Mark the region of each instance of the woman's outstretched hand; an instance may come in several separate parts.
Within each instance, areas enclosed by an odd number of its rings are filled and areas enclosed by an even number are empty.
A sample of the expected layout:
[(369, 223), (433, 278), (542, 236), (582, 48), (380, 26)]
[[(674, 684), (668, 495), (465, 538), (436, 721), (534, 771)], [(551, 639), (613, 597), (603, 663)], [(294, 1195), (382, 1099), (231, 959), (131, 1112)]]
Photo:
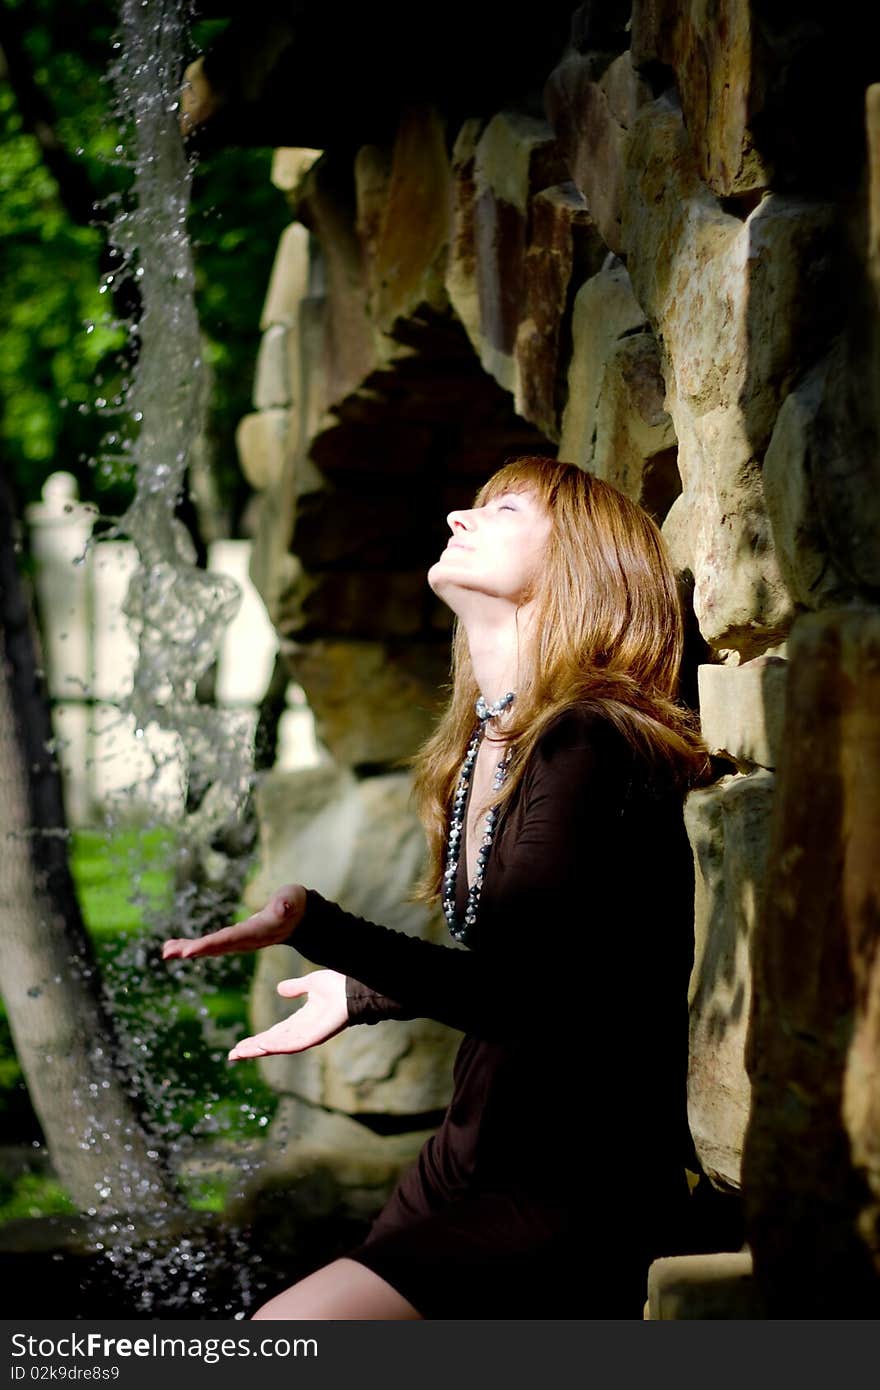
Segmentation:
[(242, 922), (221, 929), (198, 939), (174, 938), (164, 941), (162, 949), (162, 959), (185, 959), (221, 955), (235, 952), (250, 951), (285, 942), (304, 914), (306, 903), (306, 890), (302, 885), (288, 884), (278, 889), (263, 908)]
[[(346, 1027), (348, 1020), (345, 975), (322, 968), (305, 976), (281, 981), (276, 988), (285, 999), (307, 994), (306, 1003), (295, 1013), (261, 1033), (238, 1042), (228, 1054), (228, 1061), (299, 1052), (325, 1041)], [(254, 950), (285, 942), (303, 916), (306, 904), (306, 893), (303, 885), (284, 885), (274, 893), (265, 907), (245, 920), (197, 939), (175, 938), (164, 941), (162, 951), (163, 959), (187, 959)]]
[(277, 987), (278, 993), (287, 999), (307, 995), (306, 1003), (295, 1013), (264, 1031), (237, 1043), (228, 1054), (228, 1059), (233, 1061), (271, 1055), (281, 1055), (299, 1052), (321, 1043), (343, 1030), (348, 1024), (346, 976), (330, 969), (318, 969), (305, 976), (281, 981)]

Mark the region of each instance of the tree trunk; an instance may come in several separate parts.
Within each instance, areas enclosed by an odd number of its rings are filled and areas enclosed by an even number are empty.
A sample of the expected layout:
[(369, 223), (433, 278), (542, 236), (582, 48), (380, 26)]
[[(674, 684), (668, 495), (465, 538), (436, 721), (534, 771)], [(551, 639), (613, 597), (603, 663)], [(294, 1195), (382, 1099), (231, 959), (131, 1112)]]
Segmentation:
[(70, 873), (60, 776), (52, 748), (48, 703), (35, 658), (35, 636), (29, 601), (16, 564), (14, 520), (9, 482), (0, 477), (0, 819), (0, 983), (20, 1064), (59, 1179), (82, 1210), (102, 1214), (148, 1209), (170, 1209), (180, 1204), (159, 1143), (146, 1129), (137, 1085), (120, 1060), (120, 1050)]

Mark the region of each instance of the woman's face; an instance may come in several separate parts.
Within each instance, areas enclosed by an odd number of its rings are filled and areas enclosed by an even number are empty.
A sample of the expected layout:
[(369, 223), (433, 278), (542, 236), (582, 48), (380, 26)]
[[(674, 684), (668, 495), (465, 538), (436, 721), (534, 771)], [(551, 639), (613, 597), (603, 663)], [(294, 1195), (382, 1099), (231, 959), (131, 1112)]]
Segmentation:
[(533, 491), (511, 492), (501, 494), (473, 509), (450, 512), (447, 519), (451, 532), (449, 540), (439, 559), (428, 572), (428, 582), (433, 591), (457, 612), (456, 594), (479, 593), (509, 602), (517, 607), (529, 596), (540, 573), (553, 522)]

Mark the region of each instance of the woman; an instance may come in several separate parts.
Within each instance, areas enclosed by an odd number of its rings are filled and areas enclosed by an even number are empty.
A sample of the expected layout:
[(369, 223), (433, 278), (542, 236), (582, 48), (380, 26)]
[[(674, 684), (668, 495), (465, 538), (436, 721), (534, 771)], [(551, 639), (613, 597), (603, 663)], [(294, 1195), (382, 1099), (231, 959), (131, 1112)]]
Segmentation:
[(693, 948), (693, 862), (682, 819), (683, 793), (710, 769), (693, 717), (675, 702), (683, 639), (677, 587), (659, 530), (650, 517), (616, 489), (571, 464), (527, 457), (510, 461), (479, 490), (472, 509), (449, 513), (450, 540), (428, 575), (429, 585), (455, 613), (451, 698), (435, 732), (413, 760), (415, 796), (428, 839), (428, 863), (413, 899), (441, 901), (455, 945), (431, 943), (358, 919), (300, 884), (285, 885), (250, 919), (196, 941), (168, 940), (163, 956), (191, 958), (287, 942), (324, 968), (278, 986), (286, 997), (309, 995), (300, 1012), (232, 1048), (231, 1060), (302, 1051), (354, 1024), (426, 1016), (463, 1030), (450, 1107), (359, 1246), (270, 1300), (254, 1317), (283, 1319), (546, 1318), (641, 1317), (649, 1260), (688, 1246), (686, 1162), (693, 1164), (686, 1119), (687, 987)]

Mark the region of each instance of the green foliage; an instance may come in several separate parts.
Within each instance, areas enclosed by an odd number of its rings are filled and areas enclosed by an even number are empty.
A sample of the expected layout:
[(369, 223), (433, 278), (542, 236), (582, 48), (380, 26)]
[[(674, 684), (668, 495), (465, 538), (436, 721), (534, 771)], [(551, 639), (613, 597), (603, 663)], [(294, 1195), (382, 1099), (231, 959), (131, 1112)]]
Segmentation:
[[(81, 496), (96, 503), (104, 514), (119, 515), (131, 496), (131, 482), (122, 452), (112, 464), (101, 442), (110, 431), (123, 440), (131, 428), (112, 406), (124, 388), (126, 325), (113, 325), (105, 298), (99, 294), (101, 256), (109, 224), (130, 184), (108, 74), (118, 7), (104, 0), (20, 0), (9, 5), (23, 25), (28, 66), (54, 109), (54, 131), (90, 182), (99, 205), (94, 226), (77, 225), (71, 218), (34, 136), (25, 129), (12, 84), (0, 87), (0, 349), (0, 446), (23, 503), (36, 499), (49, 472), (62, 467), (78, 476)], [(237, 464), (233, 431), (248, 409), (259, 336), (259, 316), (280, 231), (289, 219), (283, 196), (269, 182), (271, 150), (227, 149), (200, 163), (195, 173), (190, 224), (197, 278), (197, 302), (214, 379), (208, 429), (220, 496), (236, 526), (249, 492)], [(219, 25), (203, 21), (194, 25), (187, 63)]]

